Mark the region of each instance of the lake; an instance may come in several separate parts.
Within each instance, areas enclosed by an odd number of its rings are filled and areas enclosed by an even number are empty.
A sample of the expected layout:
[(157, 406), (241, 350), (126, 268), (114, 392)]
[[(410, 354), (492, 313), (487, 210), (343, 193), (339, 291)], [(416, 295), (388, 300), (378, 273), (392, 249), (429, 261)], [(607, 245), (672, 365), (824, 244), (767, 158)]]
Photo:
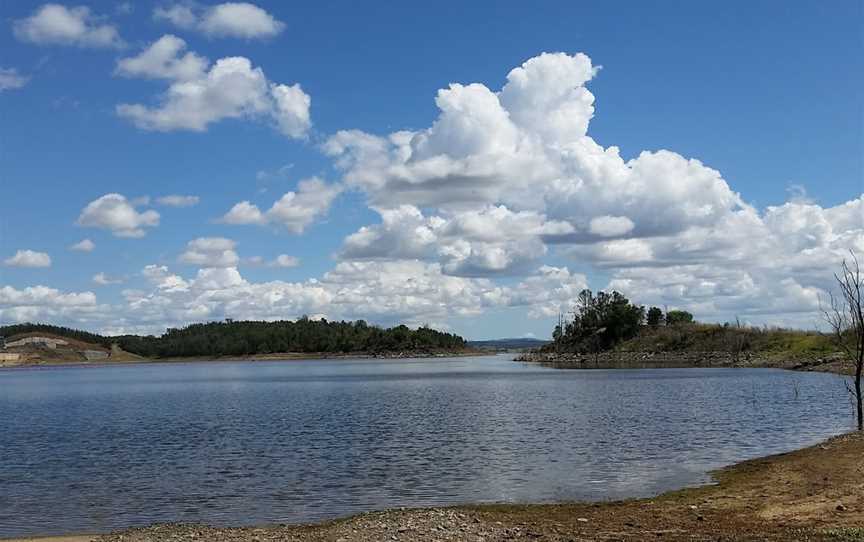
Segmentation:
[(513, 362), (509, 355), (422, 360), (328, 360), (273, 362), (154, 363), (117, 366), (0, 369), (0, 536), (102, 531), (157, 522), (201, 522), (219, 525), (307, 522), (381, 508), (433, 506), (480, 502), (541, 502), (645, 496), (709, 481), (708, 470), (746, 459), (799, 448), (852, 428), (852, 413), (841, 376), (749, 369), (560, 370)]

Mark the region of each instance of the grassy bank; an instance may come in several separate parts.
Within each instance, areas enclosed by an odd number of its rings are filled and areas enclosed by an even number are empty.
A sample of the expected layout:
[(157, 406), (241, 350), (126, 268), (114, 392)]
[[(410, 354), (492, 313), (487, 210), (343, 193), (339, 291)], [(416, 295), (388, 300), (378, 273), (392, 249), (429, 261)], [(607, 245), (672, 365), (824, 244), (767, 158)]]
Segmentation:
[(718, 484), (666, 493), (655, 498), (613, 502), (542, 505), (495, 505), (375, 512), (315, 525), (291, 525), (242, 528), (217, 528), (197, 525), (163, 525), (91, 537), (53, 538), (51, 542), (121, 542), (202, 541), (214, 542), (321, 541), (480, 541), (541, 540), (558, 541), (659, 540), (686, 541), (797, 541), (864, 542), (864, 434), (847, 434), (799, 451), (744, 462), (713, 473)]
[(621, 342), (611, 349), (594, 352), (568, 348), (566, 344), (551, 344), (520, 356), (519, 361), (539, 362), (563, 368), (639, 368), (662, 367), (767, 367), (811, 371), (821, 371), (850, 374), (854, 367), (837, 352), (830, 336), (820, 332), (772, 328), (758, 328), (711, 324), (693, 323), (670, 326), (642, 327), (634, 337)]
[(626, 351), (673, 352), (704, 352), (708, 351), (727, 352), (732, 355), (750, 355), (764, 358), (791, 359), (816, 359), (831, 356), (836, 350), (830, 336), (819, 332), (777, 328), (764, 328), (713, 324), (694, 323), (670, 326), (643, 327), (637, 336), (618, 345), (616, 350)]

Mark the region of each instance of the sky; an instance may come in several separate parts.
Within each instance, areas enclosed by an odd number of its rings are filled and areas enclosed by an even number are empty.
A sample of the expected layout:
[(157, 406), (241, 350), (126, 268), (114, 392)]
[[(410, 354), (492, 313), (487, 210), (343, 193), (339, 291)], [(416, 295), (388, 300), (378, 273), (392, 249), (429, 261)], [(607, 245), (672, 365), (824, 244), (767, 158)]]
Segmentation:
[(474, 339), (550, 335), (559, 312), (569, 312), (581, 288), (619, 290), (639, 304), (690, 310), (698, 320), (812, 328), (820, 326), (819, 304), (832, 287), (832, 274), (852, 249), (864, 255), (864, 20), (861, 2), (541, 2), (527, 10), (524, 2), (343, 2), (285, 3), (124, 2), (50, 3), (8, 1), (0, 9), (0, 324), (40, 320), (106, 333), (157, 333), (189, 323), (225, 319), (363, 319), (380, 325), (430, 325)]

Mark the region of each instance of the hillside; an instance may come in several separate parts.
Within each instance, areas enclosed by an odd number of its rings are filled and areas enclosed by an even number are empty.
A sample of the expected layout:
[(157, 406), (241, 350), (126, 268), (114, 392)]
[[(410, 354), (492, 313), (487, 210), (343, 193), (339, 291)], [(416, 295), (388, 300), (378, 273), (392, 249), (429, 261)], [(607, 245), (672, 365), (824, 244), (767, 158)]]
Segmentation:
[(574, 367), (670, 367), (693, 366), (753, 366), (776, 367), (837, 372), (848, 372), (850, 368), (836, 351), (830, 336), (819, 332), (777, 328), (760, 328), (743, 326), (699, 323), (695, 322), (665, 326), (641, 326), (634, 337), (621, 341), (612, 348), (593, 352), (553, 342), (519, 358), (524, 361), (534, 361)]
[(673, 326), (643, 326), (637, 336), (623, 342), (615, 348), (619, 351), (657, 352), (726, 352), (737, 355), (756, 354), (761, 356), (803, 359), (828, 356), (835, 351), (830, 336), (819, 332), (777, 328), (763, 328), (714, 324), (693, 323)]
[[(54, 348), (34, 345), (6, 349), (10, 353), (15, 353), (17, 348), (24, 359), (37, 360), (49, 359), (67, 362), (97, 359), (112, 361), (126, 354), (140, 358), (156, 359), (198, 357), (212, 358), (227, 357), (278, 357), (282, 354), (346, 354), (350, 353), (387, 356), (438, 355), (467, 351), (466, 341), (460, 336), (424, 327), (415, 330), (403, 325), (390, 328), (382, 328), (370, 325), (363, 321), (347, 322), (333, 322), (303, 318), (294, 321), (231, 321), (194, 324), (178, 329), (169, 329), (160, 336), (125, 335), (121, 336), (104, 336), (89, 332), (45, 324), (24, 324), (0, 327), (0, 337), (6, 337), (8, 341), (27, 336), (36, 336), (60, 339), (67, 343)], [(83, 354), (90, 351), (90, 358)]]
[(0, 328), (0, 336), (5, 338), (6, 348), (0, 351), (0, 367), (27, 365), (96, 362), (136, 361), (143, 358), (124, 351), (115, 345), (107, 344), (96, 336), (96, 342), (81, 340), (80, 337), (87, 337), (87, 334), (73, 330), (69, 333), (45, 332), (33, 331), (9, 334), (8, 330), (17, 331), (13, 325), (6, 328)]

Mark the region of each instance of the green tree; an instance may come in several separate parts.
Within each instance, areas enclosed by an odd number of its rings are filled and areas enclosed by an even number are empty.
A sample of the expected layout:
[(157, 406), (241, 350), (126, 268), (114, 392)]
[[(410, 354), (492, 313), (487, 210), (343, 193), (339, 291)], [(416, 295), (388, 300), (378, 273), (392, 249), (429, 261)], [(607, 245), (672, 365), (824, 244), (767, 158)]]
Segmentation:
[(645, 307), (632, 304), (627, 298), (618, 292), (598, 292), (596, 297), (591, 290), (585, 289), (578, 295), (572, 320), (568, 322), (563, 330), (557, 329), (555, 334), (560, 337), (559, 343), (569, 350), (595, 353), (612, 348), (621, 341), (634, 337), (645, 318)]
[(666, 321), (667, 325), (671, 325), (688, 324), (693, 322), (694, 320), (693, 314), (687, 311), (681, 310), (673, 310), (667, 312), (666, 317)]
[(659, 325), (663, 322), (663, 313), (661, 309), (657, 307), (651, 307), (647, 313), (647, 324), (650, 326), (655, 327)]

